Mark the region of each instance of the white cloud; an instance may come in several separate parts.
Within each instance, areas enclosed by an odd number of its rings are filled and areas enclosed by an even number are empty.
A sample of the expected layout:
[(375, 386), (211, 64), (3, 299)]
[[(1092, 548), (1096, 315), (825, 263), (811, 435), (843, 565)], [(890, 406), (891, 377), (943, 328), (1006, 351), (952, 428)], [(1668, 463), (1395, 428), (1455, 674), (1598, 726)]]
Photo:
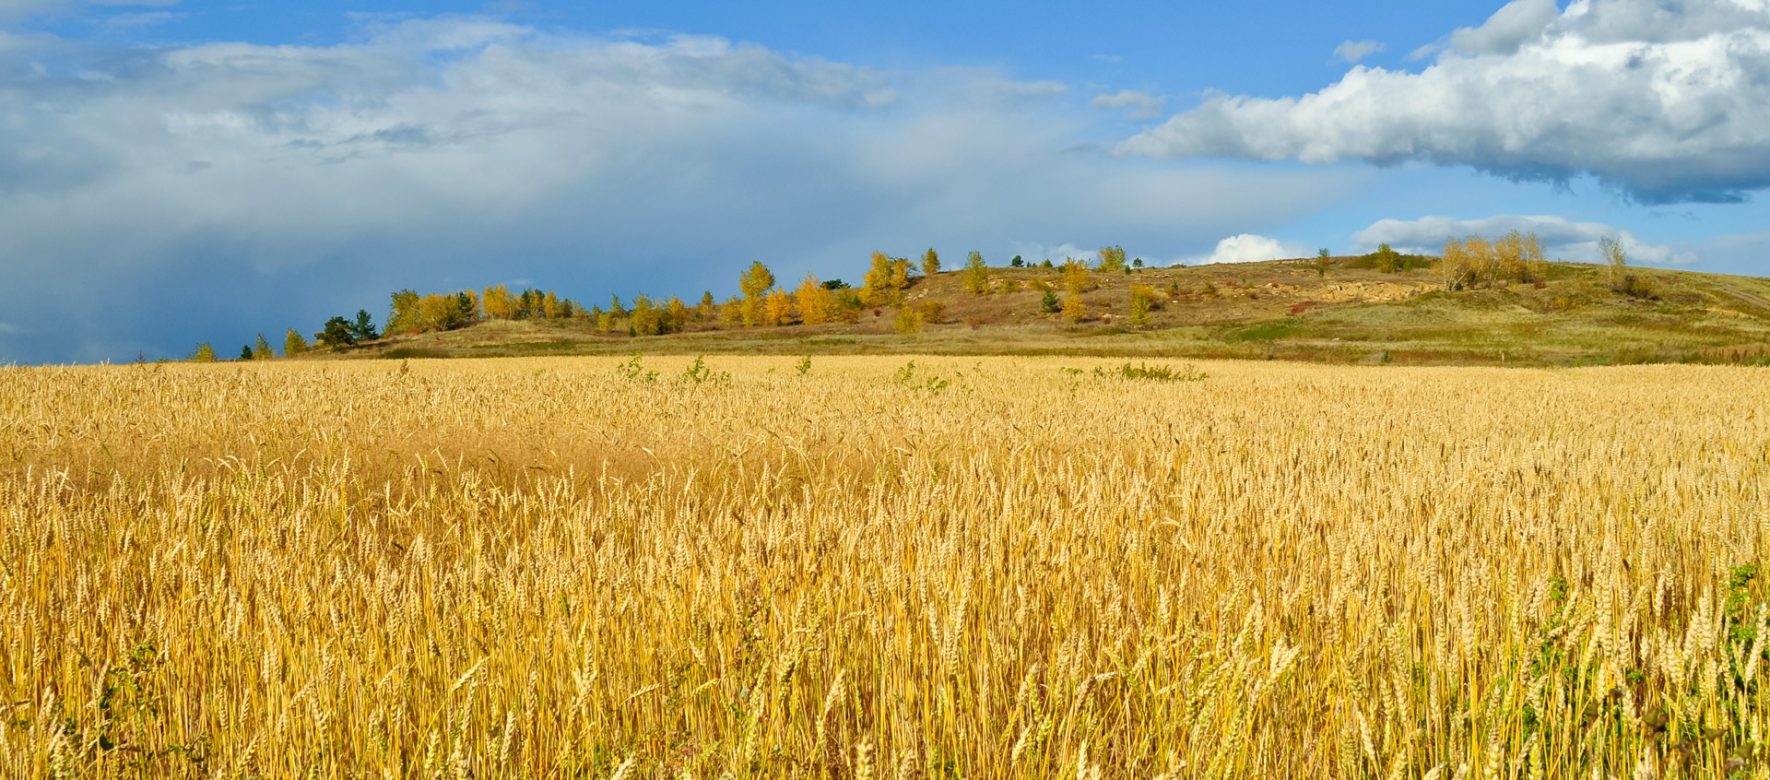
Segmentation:
[[(1061, 84), (1018, 81), (988, 70), (879, 71), (709, 37), (610, 39), (552, 34), (482, 18), (371, 22), (343, 44), (324, 46), (201, 45), (130, 50), (66, 48), (49, 60), (54, 71), (0, 82), (0, 246), (0, 288), (41, 291), (9, 311), (9, 321), (34, 329), (29, 349), (0, 343), (0, 359), (131, 358), (138, 352), (181, 355), (198, 339), (272, 332), (361, 306), (379, 310), (389, 289), (475, 286), (520, 276), (590, 301), (619, 293), (687, 294), (730, 288), (738, 259), (763, 258), (782, 277), (856, 275), (875, 248), (903, 255), (932, 245), (955, 257), (974, 247), (995, 258), (1015, 239), (1045, 235), (1166, 256), (1215, 233), (1217, 223), (1271, 223), (1336, 200), (1366, 174), (1350, 171), (1244, 171), (1214, 165), (1134, 166), (1090, 148), (1097, 121), (1069, 110)], [(153, 301), (198, 295), (211, 304), (171, 318)], [(21, 61), (0, 51), (0, 71), (21, 70)]]
[(1239, 234), (1221, 239), (1212, 254), (1190, 260), (1190, 264), (1207, 264), (1253, 262), (1301, 257), (1307, 253), (1298, 245), (1265, 236), (1254, 234)]
[(1409, 53), (1405, 58), (1410, 62), (1418, 62), (1429, 58), (1443, 50), (1443, 44), (1437, 43), (1429, 43), (1416, 48)]
[(1135, 119), (1149, 119), (1159, 116), (1165, 99), (1141, 92), (1129, 90), (1122, 90), (1116, 93), (1096, 95), (1090, 103), (1095, 108), (1108, 110), (1127, 109), (1128, 115)]
[(1770, 10), (1762, 0), (1581, 0), (1551, 19), (1552, 0), (1518, 0), (1479, 28), (1459, 31), (1431, 65), (1418, 73), (1357, 66), (1334, 84), (1312, 94), (1274, 99), (1220, 95), (1118, 145), (1120, 153), (1175, 158), (1209, 156), (1325, 163), (1351, 159), (1387, 164), (1410, 161), (1469, 166), (1510, 178), (1561, 181), (1588, 174), (1642, 202), (1735, 201), (1770, 184)]
[(1632, 261), (1648, 265), (1682, 265), (1697, 261), (1694, 253), (1666, 245), (1645, 243), (1627, 230), (1596, 222), (1576, 222), (1557, 216), (1502, 215), (1478, 219), (1460, 219), (1432, 216), (1411, 220), (1384, 219), (1354, 235), (1353, 240), (1362, 248), (1373, 249), (1384, 242), (1402, 251), (1437, 254), (1448, 239), (1479, 235), (1492, 239), (1514, 232), (1535, 233), (1547, 257), (1566, 261), (1594, 263), (1603, 261), (1598, 244), (1604, 237), (1619, 240)]
[(1356, 63), (1370, 56), (1385, 50), (1385, 43), (1373, 40), (1366, 40), (1356, 41), (1348, 40), (1341, 43), (1335, 48), (1334, 53), (1336, 59), (1347, 63)]
[(1514, 0), (1494, 13), (1483, 25), (1473, 28), (1460, 28), (1450, 36), (1450, 45), (1461, 51), (1480, 54), (1511, 54), (1527, 43), (1540, 37), (1559, 15), (1556, 0)]

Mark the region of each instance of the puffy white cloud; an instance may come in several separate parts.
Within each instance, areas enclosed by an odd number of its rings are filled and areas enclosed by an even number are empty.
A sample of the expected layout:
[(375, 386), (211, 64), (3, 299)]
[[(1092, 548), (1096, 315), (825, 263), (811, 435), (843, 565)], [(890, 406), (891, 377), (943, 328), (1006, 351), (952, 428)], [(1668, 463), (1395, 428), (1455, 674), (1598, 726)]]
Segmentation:
[(1120, 153), (1174, 158), (1212, 156), (1325, 163), (1351, 159), (1388, 165), (1408, 161), (1469, 166), (1510, 178), (1561, 181), (1588, 174), (1642, 202), (1737, 201), (1770, 184), (1770, 7), (1762, 0), (1581, 0), (1551, 18), (1552, 0), (1517, 0), (1480, 27), (1454, 33), (1451, 46), (1419, 73), (1355, 66), (1340, 81), (1312, 94), (1274, 99), (1220, 95), (1118, 145)]
[(1602, 239), (1611, 238), (1619, 241), (1632, 261), (1650, 265), (1678, 265), (1696, 262), (1694, 253), (1669, 246), (1643, 242), (1630, 232), (1603, 223), (1571, 221), (1559, 216), (1504, 215), (1477, 219), (1460, 219), (1432, 216), (1411, 220), (1384, 219), (1355, 234), (1352, 240), (1368, 250), (1386, 242), (1399, 250), (1436, 254), (1449, 239), (1477, 235), (1494, 239), (1514, 231), (1536, 234), (1547, 257), (1566, 261), (1594, 263), (1604, 261), (1598, 245)]
[[(976, 248), (995, 258), (1014, 242), (1120, 244), (1152, 256), (1211, 236), (1219, 223), (1266, 224), (1333, 201), (1363, 175), (1353, 171), (1238, 171), (1219, 166), (1133, 165), (1089, 146), (1097, 131), (1059, 84), (1021, 82), (981, 69), (882, 71), (705, 37), (602, 38), (550, 33), (485, 19), (454, 18), (371, 23), (342, 44), (326, 46), (203, 45), (122, 50), (63, 44), (44, 72), (0, 49), (0, 106), (0, 289), (34, 291), (6, 314), (30, 335), (0, 340), (0, 359), (91, 359), (182, 354), (197, 340), (314, 324), (339, 311), (380, 310), (392, 288), (454, 289), (525, 277), (590, 302), (613, 292), (687, 295), (731, 288), (740, 262), (762, 258), (782, 277), (858, 275), (872, 249), (904, 254), (934, 245), (948, 255)], [(164, 305), (167, 300), (203, 300), (203, 307)]]
[(1220, 240), (1210, 255), (1189, 260), (1194, 264), (1207, 264), (1253, 262), (1300, 257), (1307, 253), (1301, 246), (1269, 237), (1255, 234), (1237, 234)]
[(1109, 110), (1126, 109), (1129, 116), (1135, 119), (1149, 119), (1160, 115), (1165, 99), (1145, 93), (1131, 90), (1122, 90), (1116, 93), (1096, 95), (1091, 102), (1092, 107)]
[(1356, 41), (1348, 40), (1339, 44), (1334, 51), (1335, 58), (1346, 63), (1356, 63), (1372, 55), (1384, 51), (1385, 45), (1379, 41), (1371, 40)]

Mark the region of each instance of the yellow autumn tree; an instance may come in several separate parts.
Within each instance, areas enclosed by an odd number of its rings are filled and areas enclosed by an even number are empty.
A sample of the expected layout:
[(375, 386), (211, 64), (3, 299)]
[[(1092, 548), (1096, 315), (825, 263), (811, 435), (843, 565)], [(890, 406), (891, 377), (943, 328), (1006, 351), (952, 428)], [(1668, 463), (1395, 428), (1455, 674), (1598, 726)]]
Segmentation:
[(679, 298), (673, 296), (668, 299), (665, 307), (664, 332), (673, 333), (680, 332), (684, 330), (691, 316), (689, 307)]
[(1074, 296), (1078, 296), (1090, 288), (1091, 282), (1091, 273), (1085, 264), (1071, 258), (1066, 260), (1062, 268), (1062, 277), (1065, 288)]
[(412, 290), (406, 289), (397, 291), (391, 294), (390, 310), (385, 329), (389, 333), (420, 330), (418, 306), (420, 295)]
[(307, 352), (310, 348), (308, 341), (295, 329), (291, 328), (287, 330), (285, 338), (284, 353), (285, 357), (293, 357)]
[(1498, 265), (1498, 273), (1507, 281), (1530, 282), (1546, 278), (1546, 266), (1538, 237), (1533, 233), (1528, 234), (1515, 230), (1495, 242), (1493, 246)]
[(633, 306), (629, 315), (629, 327), (630, 335), (637, 336), (651, 336), (660, 335), (663, 331), (663, 314), (653, 303), (648, 296), (640, 295), (635, 298)]
[(1548, 278), (1549, 267), (1538, 236), (1533, 232), (1524, 234), (1523, 239), (1523, 251), (1525, 264), (1532, 282), (1546, 282)]
[(1079, 294), (1072, 293), (1063, 302), (1061, 311), (1064, 318), (1073, 323), (1079, 323), (1086, 319), (1088, 312)]
[(743, 322), (746, 326), (754, 326), (762, 323), (765, 317), (764, 300), (768, 292), (775, 285), (775, 276), (761, 261), (756, 261), (740, 276), (740, 289), (744, 297)]
[(1159, 292), (1152, 286), (1148, 285), (1135, 284), (1130, 286), (1128, 306), (1132, 325), (1139, 327), (1148, 325), (1150, 321), (1151, 311), (1160, 308)]
[(745, 302), (738, 295), (732, 295), (719, 308), (719, 315), (721, 323), (728, 327), (737, 327), (744, 324), (745, 308)]
[(1123, 272), (1128, 269), (1125, 250), (1120, 246), (1115, 245), (1105, 247), (1099, 250), (1099, 269), (1103, 272)]
[(906, 335), (918, 333), (922, 330), (925, 320), (924, 314), (917, 307), (903, 306), (899, 310), (894, 321), (894, 328), (898, 333)]
[(1474, 235), (1464, 240), (1464, 250), (1470, 266), (1472, 278), (1491, 287), (1498, 276), (1498, 258), (1492, 243), (1482, 236)]
[(893, 258), (890, 264), (891, 273), (890, 278), (890, 284), (900, 292), (908, 287), (912, 270), (912, 266), (909, 260), (902, 258)]
[(968, 254), (967, 262), (961, 276), (962, 284), (965, 290), (973, 295), (980, 296), (988, 292), (990, 284), (990, 277), (988, 268), (980, 252), (973, 251)]
[(502, 285), (484, 287), (481, 297), (481, 309), (487, 318), (500, 319), (509, 319), (514, 317), (515, 311), (515, 303), (507, 286)]
[(770, 326), (781, 326), (789, 323), (792, 317), (793, 301), (793, 296), (784, 290), (776, 289), (769, 292), (764, 298), (764, 323)]
[(875, 251), (871, 257), (871, 266), (864, 276), (860, 297), (864, 305), (875, 306), (889, 304), (897, 302), (907, 281), (907, 272), (904, 276), (904, 284), (899, 284), (895, 261), (884, 253)]
[(807, 325), (815, 325), (830, 322), (834, 317), (834, 302), (832, 292), (825, 288), (814, 275), (808, 274), (793, 295), (799, 310), (801, 321)]
[(1466, 283), (1471, 266), (1464, 240), (1451, 237), (1446, 243), (1442, 251), (1442, 258), (1440, 262), (1440, 277), (1446, 291), (1453, 291), (1459, 289)]

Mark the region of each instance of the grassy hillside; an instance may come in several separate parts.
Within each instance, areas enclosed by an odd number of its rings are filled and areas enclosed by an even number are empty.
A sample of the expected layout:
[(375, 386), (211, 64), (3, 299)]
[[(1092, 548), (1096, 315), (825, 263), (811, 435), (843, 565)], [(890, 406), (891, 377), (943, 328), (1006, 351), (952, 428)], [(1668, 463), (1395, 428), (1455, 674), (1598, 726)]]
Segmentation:
[[(597, 331), (592, 321), (487, 321), (459, 330), (384, 338), (345, 353), (357, 357), (467, 357), (566, 354), (685, 353), (792, 353), (1053, 354), (1256, 358), (1358, 363), (1574, 365), (1655, 362), (1770, 362), (1770, 279), (1633, 268), (1652, 294), (1629, 297), (1608, 289), (1604, 268), (1552, 263), (1547, 282), (1445, 292), (1431, 267), (1385, 273), (1341, 257), (1319, 272), (1313, 259), (1092, 274), (1097, 287), (1082, 295), (1090, 316), (1078, 324), (1042, 309), (1045, 284), (1063, 292), (1056, 268), (992, 269), (990, 294), (966, 293), (957, 272), (916, 279), (906, 293), (907, 305), (940, 302), (945, 314), (913, 335), (895, 332), (895, 307), (864, 310), (856, 323), (743, 329), (696, 321), (684, 334), (639, 338)], [(1156, 288), (1160, 307), (1141, 328), (1129, 324), (1129, 287), (1134, 284)]]

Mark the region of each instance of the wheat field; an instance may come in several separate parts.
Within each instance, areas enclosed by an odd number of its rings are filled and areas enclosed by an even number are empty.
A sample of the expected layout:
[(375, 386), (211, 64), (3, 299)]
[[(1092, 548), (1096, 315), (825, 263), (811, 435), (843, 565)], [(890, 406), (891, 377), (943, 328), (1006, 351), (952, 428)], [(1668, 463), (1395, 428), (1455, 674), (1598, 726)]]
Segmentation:
[(1673, 367), (1558, 370), (1344, 368), (1225, 362), (1126, 372), (1115, 360), (771, 357), (280, 363), (0, 369), (0, 771), (7, 777), (845, 778), (1180, 777), (1624, 778), (1766, 776), (1766, 585), (1756, 572), (1770, 538), (1770, 374), (1761, 369)]

